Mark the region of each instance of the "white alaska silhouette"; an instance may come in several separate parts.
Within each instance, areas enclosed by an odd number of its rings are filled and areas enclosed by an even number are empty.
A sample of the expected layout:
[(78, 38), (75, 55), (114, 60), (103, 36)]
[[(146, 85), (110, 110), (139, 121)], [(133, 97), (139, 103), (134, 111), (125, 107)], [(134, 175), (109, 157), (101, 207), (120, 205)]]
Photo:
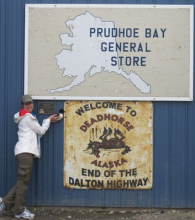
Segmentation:
[(63, 45), (71, 46), (71, 50), (67, 49), (63, 49), (60, 53), (55, 56), (59, 69), (63, 69), (63, 76), (74, 77), (73, 81), (68, 85), (58, 88), (50, 90), (50, 93), (66, 91), (79, 84), (85, 81), (85, 76), (88, 71), (90, 71), (89, 76), (92, 76), (97, 73), (101, 73), (103, 69), (103, 71), (113, 72), (117, 74), (121, 75), (132, 82), (142, 93), (150, 93), (151, 89), (150, 87), (139, 75), (132, 71), (129, 73), (124, 72), (122, 68), (119, 68), (118, 63), (116, 66), (112, 66), (110, 61), (112, 56), (119, 57), (116, 51), (112, 52), (108, 51), (104, 52), (101, 51), (101, 42), (111, 42), (116, 43), (116, 37), (98, 37), (96, 36), (90, 37), (90, 28), (114, 28), (114, 22), (108, 21), (102, 21), (99, 17), (95, 17), (88, 12), (85, 13), (78, 16), (74, 19), (66, 22), (67, 27), (71, 30), (72, 36), (66, 33), (60, 35), (61, 41)]

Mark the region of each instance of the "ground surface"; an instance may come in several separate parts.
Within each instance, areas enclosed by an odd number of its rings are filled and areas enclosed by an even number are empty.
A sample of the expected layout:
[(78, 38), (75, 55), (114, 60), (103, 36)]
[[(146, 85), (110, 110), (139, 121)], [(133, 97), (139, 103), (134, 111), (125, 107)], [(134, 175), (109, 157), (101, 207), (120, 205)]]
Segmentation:
[[(28, 207), (29, 210), (36, 215), (34, 219), (37, 220), (98, 220), (131, 220), (129, 219), (136, 220), (195, 220), (195, 209), (142, 209), (120, 208), (83, 208), (76, 207), (78, 208), (66, 207), (37, 207), (39, 208), (32, 207)], [(13, 213), (4, 211), (0, 216), (0, 220), (8, 220), (15, 219)]]

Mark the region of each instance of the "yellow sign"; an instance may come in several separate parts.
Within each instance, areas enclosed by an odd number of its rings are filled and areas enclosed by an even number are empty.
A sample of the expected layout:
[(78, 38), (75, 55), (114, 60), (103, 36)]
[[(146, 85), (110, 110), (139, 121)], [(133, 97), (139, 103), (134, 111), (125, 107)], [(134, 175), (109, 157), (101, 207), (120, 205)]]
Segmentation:
[(65, 124), (64, 147), (64, 186), (68, 188), (91, 189), (150, 189), (152, 186), (152, 148), (153, 108), (151, 102), (131, 102), (109, 101), (69, 101), (65, 103)]

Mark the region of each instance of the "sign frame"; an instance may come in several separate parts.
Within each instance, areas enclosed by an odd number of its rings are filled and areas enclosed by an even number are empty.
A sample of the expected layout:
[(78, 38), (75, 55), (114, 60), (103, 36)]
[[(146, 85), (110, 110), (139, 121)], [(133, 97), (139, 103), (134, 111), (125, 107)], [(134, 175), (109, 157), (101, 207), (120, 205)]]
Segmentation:
[[(153, 186), (153, 102), (125, 101), (88, 101), (64, 101), (65, 116), (64, 121), (64, 147), (63, 184), (65, 188), (74, 189), (99, 189), (97, 190), (107, 189), (150, 190)], [(77, 138), (73, 138), (76, 134)]]
[[(33, 99), (40, 100), (111, 100), (136, 101), (134, 100), (141, 101), (193, 101), (193, 68), (194, 46), (193, 38), (194, 36), (194, 5), (137, 5), (115, 4), (111, 5), (83, 4), (32, 4), (26, 4), (25, 7), (25, 51), (24, 74), (24, 94), (28, 94), (32, 95)], [(144, 8), (148, 9), (149, 8), (162, 8), (166, 9), (171, 8), (185, 8), (190, 10), (190, 49), (189, 54), (190, 58), (189, 63), (190, 63), (189, 72), (189, 78), (188, 87), (189, 91), (187, 95), (183, 97), (161, 97), (156, 96), (152, 97), (144, 96), (137, 97), (131, 96), (114, 97), (108, 96), (99, 96), (95, 97), (91, 96), (64, 96), (52, 95), (48, 96), (42, 95), (36, 95), (32, 94), (29, 90), (29, 74), (28, 76), (29, 68), (28, 62), (29, 56), (28, 57), (29, 45), (28, 41), (29, 37), (29, 9), (33, 7), (34, 8), (64, 8), (62, 7), (69, 8), (87, 8), (85, 9), (92, 8), (110, 8), (108, 7), (117, 8)]]

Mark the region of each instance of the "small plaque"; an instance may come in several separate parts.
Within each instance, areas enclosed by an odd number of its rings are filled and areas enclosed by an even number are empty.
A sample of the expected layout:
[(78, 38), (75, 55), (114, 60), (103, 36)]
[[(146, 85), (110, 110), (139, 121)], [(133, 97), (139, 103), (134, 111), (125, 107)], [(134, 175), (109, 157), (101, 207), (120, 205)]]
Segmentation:
[(53, 102), (40, 102), (38, 107), (39, 109), (39, 114), (54, 114), (55, 112), (55, 103)]

